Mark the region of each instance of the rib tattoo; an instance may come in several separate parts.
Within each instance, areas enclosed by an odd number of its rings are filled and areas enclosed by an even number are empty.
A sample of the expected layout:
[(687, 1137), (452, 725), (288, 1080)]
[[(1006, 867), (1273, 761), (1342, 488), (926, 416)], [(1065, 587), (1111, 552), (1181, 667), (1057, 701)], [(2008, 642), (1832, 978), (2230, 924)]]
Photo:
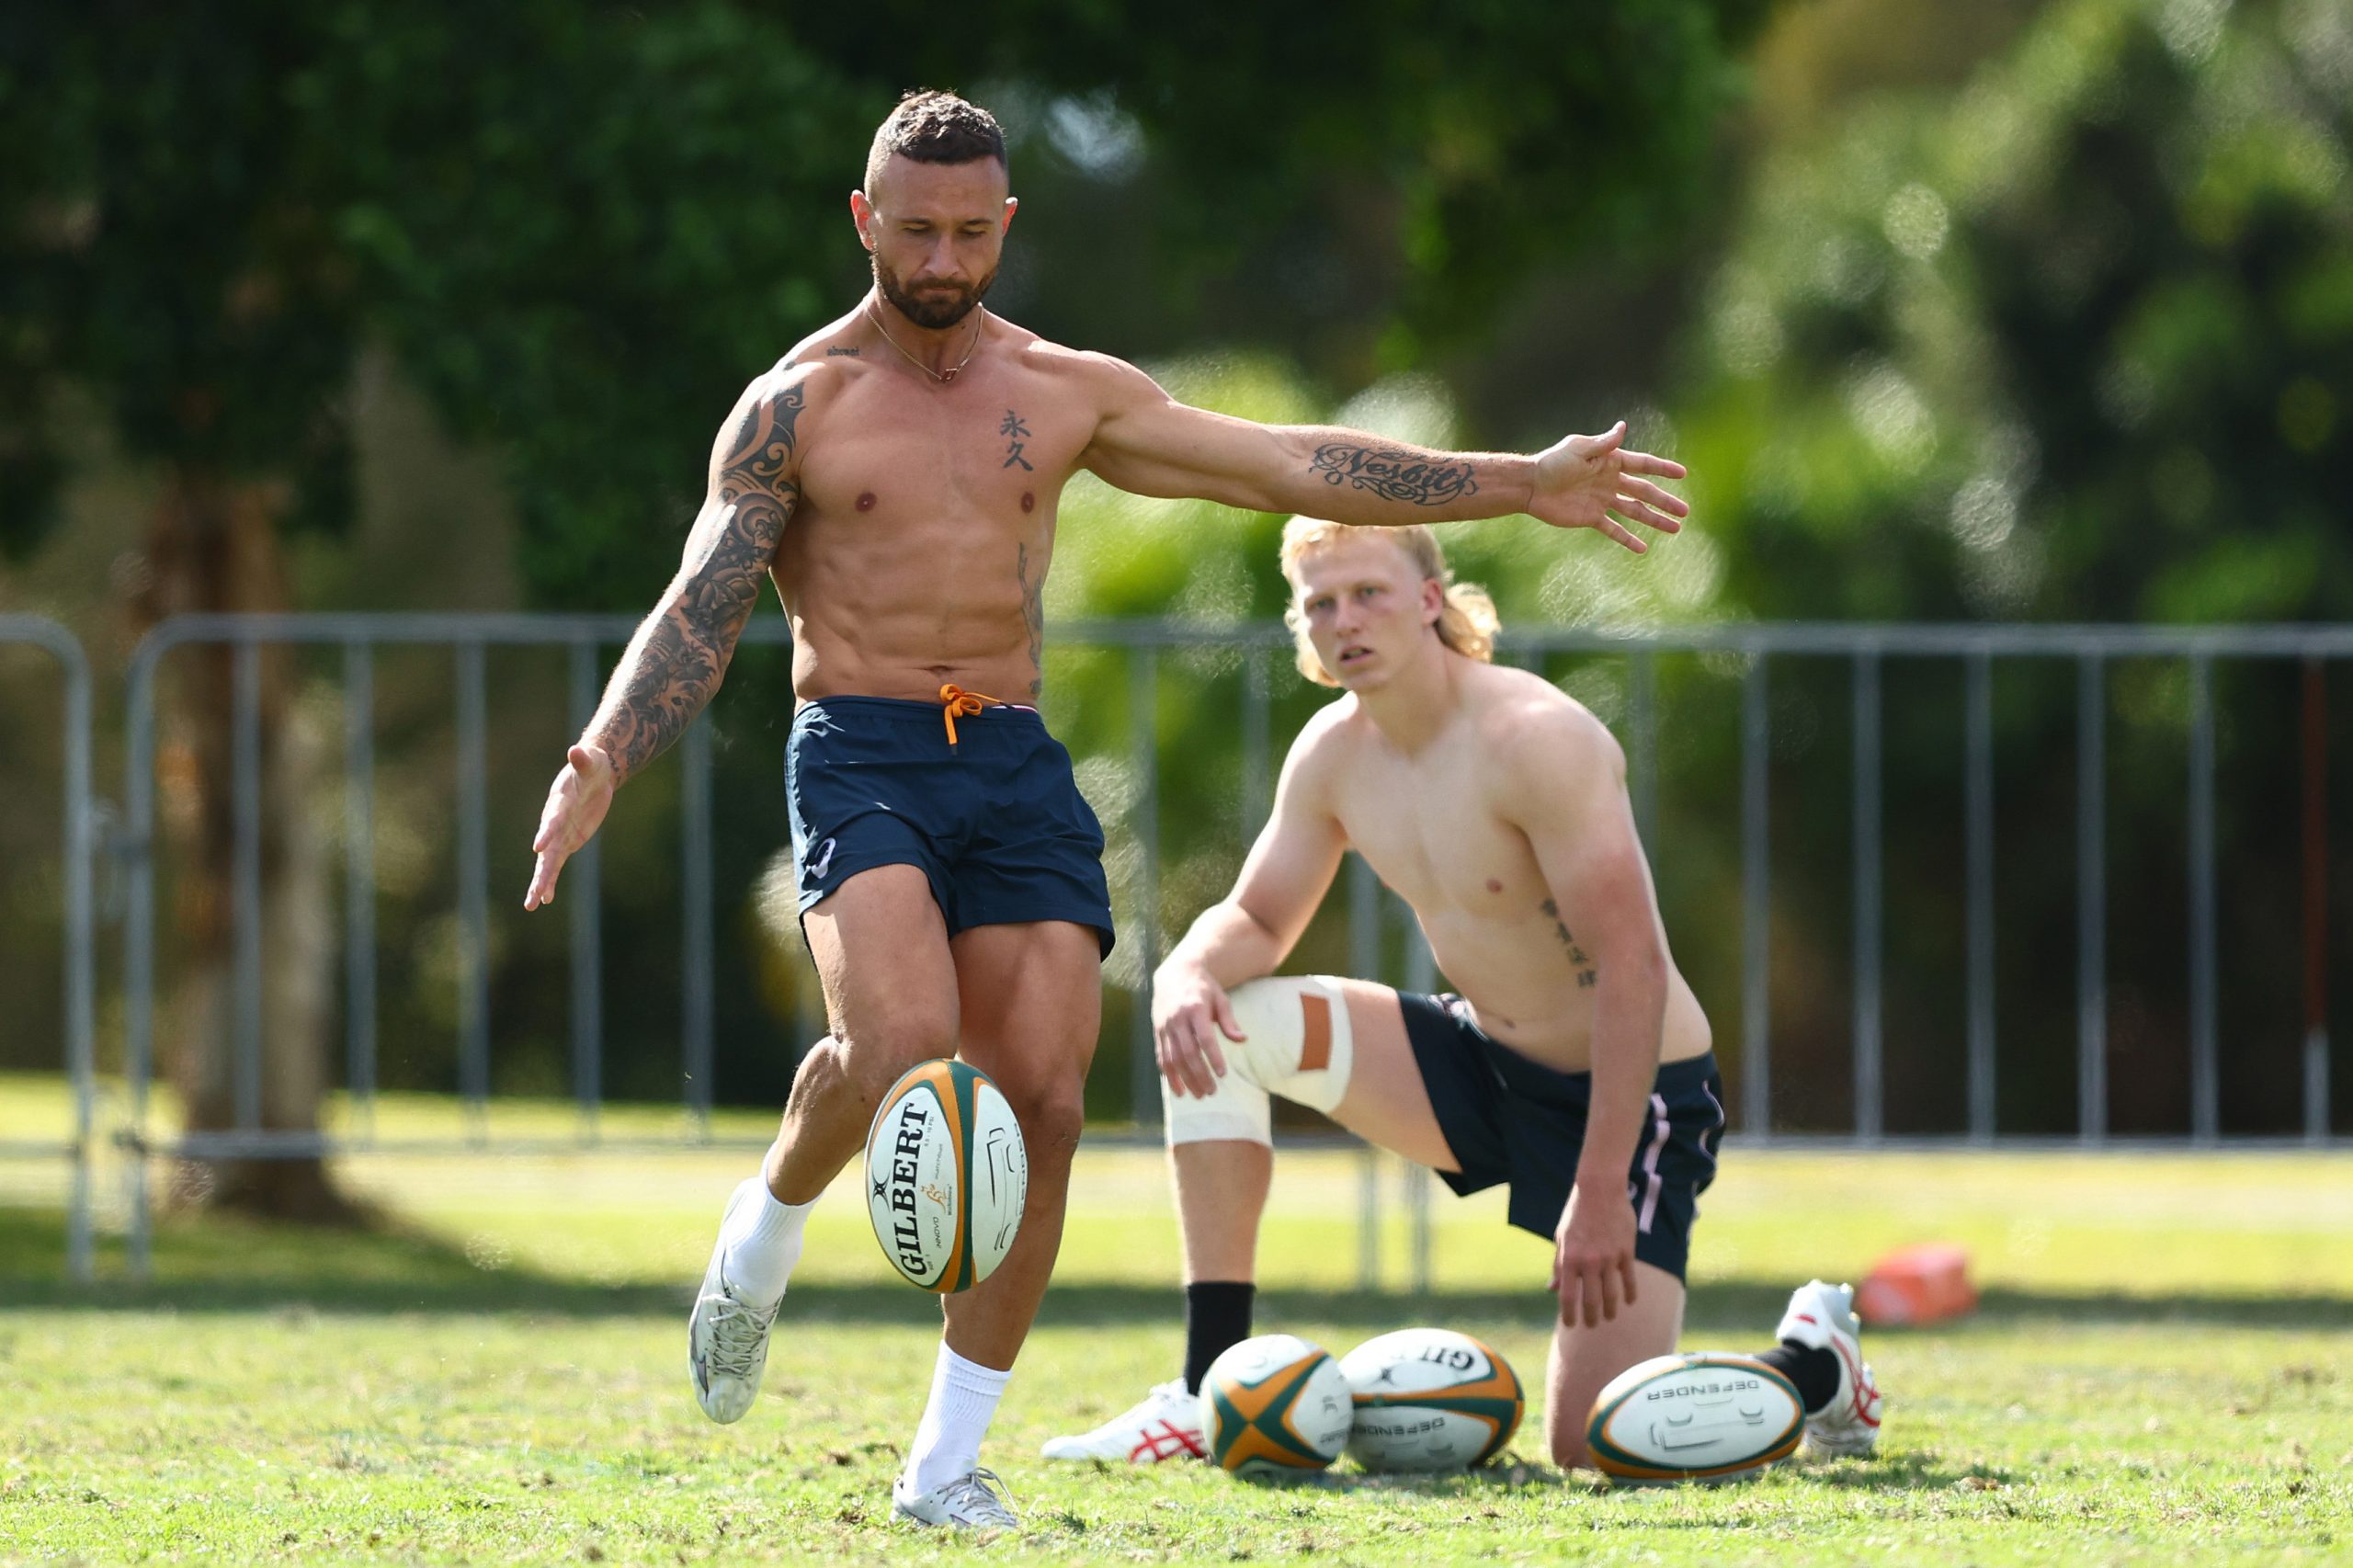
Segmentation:
[(1552, 920), (1557, 936), (1576, 971), (1576, 983), (1579, 988), (1590, 988), (1597, 983), (1597, 969), (1561, 919), (1556, 901), (1546, 899), (1540, 905), (1541, 912)]
[(707, 704), (722, 678), (739, 637), (757, 601), (762, 580), (800, 497), (799, 486), (789, 478), (796, 454), (795, 426), (805, 398), (796, 385), (751, 404), (732, 434), (715, 476), (714, 494), (698, 517), (678, 577), (633, 640), (608, 687), (591, 738), (613, 759), (618, 782), (628, 778), (673, 743)]
[(1034, 699), (1042, 693), (1042, 652), (1044, 618), (1042, 602), (1045, 571), (1042, 565), (1033, 584), (1028, 570), (1027, 543), (1017, 545), (1017, 575), (1021, 588), (1024, 615), (1029, 635), (1029, 651), (1033, 668), (1033, 677), (1029, 686), (1029, 693)]
[(1310, 465), (1311, 472), (1320, 474), (1327, 484), (1369, 492), (1383, 499), (1432, 507), (1479, 494), (1472, 463), (1446, 461), (1438, 454), (1398, 448), (1374, 448), (1334, 442), (1318, 448)]

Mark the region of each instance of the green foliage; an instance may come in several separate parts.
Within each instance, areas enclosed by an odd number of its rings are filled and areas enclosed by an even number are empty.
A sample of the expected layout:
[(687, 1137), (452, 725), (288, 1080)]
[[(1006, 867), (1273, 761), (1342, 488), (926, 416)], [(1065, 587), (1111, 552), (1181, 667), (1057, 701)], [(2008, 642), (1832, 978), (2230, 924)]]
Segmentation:
[(1725, 546), (1739, 598), (1761, 617), (2323, 619), (2353, 612), (2353, 538), (2341, 515), (2353, 473), (2343, 422), (2353, 410), (2353, 40), (2339, 6), (2303, 3), (2209, 6), (2165, 0), (2061, 0), (1955, 100), (1886, 100), (1856, 114), (1827, 147), (1799, 150), (1762, 172), (1714, 293), (1684, 422), (1694, 500)]

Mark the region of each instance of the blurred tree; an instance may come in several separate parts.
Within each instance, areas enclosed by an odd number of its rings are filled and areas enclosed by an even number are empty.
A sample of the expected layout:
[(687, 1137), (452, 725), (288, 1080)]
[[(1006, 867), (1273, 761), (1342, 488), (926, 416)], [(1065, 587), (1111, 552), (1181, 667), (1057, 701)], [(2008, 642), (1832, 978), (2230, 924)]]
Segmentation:
[(1691, 394), (1678, 403), (1694, 482), (1745, 607), (1758, 615), (2202, 619), (2341, 617), (2353, 604), (2353, 539), (2340, 515), (2353, 483), (2353, 448), (2337, 437), (2353, 388), (2353, 25), (2341, 6), (2309, 2), (2227, 7), (2188, 0), (2068, 0), (2040, 19), (2017, 51), (1951, 102), (1883, 101), (1859, 113), (1829, 145), (1793, 153), (1762, 174), (1745, 228), (1719, 275)]

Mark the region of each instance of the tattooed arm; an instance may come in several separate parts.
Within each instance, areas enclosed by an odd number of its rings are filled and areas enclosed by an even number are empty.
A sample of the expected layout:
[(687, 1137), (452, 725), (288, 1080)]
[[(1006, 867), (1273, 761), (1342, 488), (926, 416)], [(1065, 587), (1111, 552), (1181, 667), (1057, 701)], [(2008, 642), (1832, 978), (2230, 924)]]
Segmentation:
[(534, 846), (537, 861), (525, 908), (551, 903), (563, 862), (595, 833), (616, 789), (675, 741), (715, 693), (760, 593), (771, 560), (799, 499), (797, 424), (806, 395), (808, 372), (786, 367), (748, 387), (712, 449), (706, 498), (690, 532), (682, 566), (623, 653), (596, 713), (551, 787)]
[(1590, 997), (1591, 1106), (1572, 1192), (1557, 1228), (1554, 1281), (1563, 1322), (1600, 1324), (1634, 1295), (1634, 1222), (1625, 1187), (1661, 1053), (1670, 971), (1665, 937), (1626, 790), (1623, 753), (1604, 725), (1582, 708), (1551, 702), (1525, 716), (1497, 756), (1496, 788), (1502, 815), (1527, 835), (1551, 895), (1530, 912), (1558, 945), (1557, 985)]
[(1535, 456), (1438, 451), (1356, 430), (1330, 426), (1267, 426), (1188, 406), (1174, 400), (1140, 370), (1104, 356), (1086, 356), (1097, 395), (1098, 425), (1080, 463), (1120, 488), (1148, 495), (1201, 497), (1252, 510), (1299, 513), (1347, 524), (1375, 526), (1491, 517), (1525, 511), (1558, 528), (1592, 527), (1638, 553), (1647, 549), (1617, 517), (1672, 534), (1688, 507), (1644, 475), (1680, 479), (1686, 471), (1670, 460), (1623, 449), (1623, 423), (1599, 437), (1571, 436)]

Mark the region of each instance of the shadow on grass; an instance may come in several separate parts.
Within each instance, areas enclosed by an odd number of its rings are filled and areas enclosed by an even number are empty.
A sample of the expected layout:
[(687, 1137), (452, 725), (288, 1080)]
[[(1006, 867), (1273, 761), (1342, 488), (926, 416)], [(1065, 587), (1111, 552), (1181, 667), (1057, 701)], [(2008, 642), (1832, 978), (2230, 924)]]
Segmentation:
[[(157, 1229), (153, 1281), (136, 1285), (121, 1279), (119, 1255), (103, 1258), (104, 1282), (85, 1289), (64, 1281), (63, 1217), (52, 1210), (0, 1209), (0, 1307), (240, 1312), (294, 1304), (354, 1312), (502, 1312), (574, 1317), (665, 1316), (684, 1312), (694, 1283), (609, 1285), (509, 1267), (486, 1267), (442, 1239), (399, 1228), (358, 1232), (252, 1222), (222, 1216), (176, 1219)], [(1977, 1316), (1933, 1331), (1961, 1335), (2012, 1328), (2019, 1320), (2353, 1330), (2353, 1299), (2318, 1295), (2135, 1295), (1996, 1289), (1985, 1292)], [(1437, 1291), (1425, 1300), (1405, 1292), (1317, 1291), (1273, 1288), (1258, 1298), (1261, 1319), (1387, 1329), (1414, 1315), (1540, 1327), (1551, 1316), (1544, 1291)], [(1181, 1298), (1171, 1285), (1084, 1282), (1058, 1284), (1043, 1302), (1039, 1325), (1051, 1328), (1180, 1320)], [(927, 1325), (939, 1321), (937, 1299), (902, 1285), (807, 1283), (792, 1291), (791, 1314), (804, 1323)], [(1686, 1315), (1688, 1329), (1745, 1345), (1776, 1321), (1788, 1301), (1788, 1282), (1743, 1279), (1694, 1288)]]
[[(1688, 1489), (1687, 1483), (1650, 1485), (1608, 1482), (1590, 1471), (1565, 1473), (1545, 1462), (1508, 1450), (1492, 1463), (1472, 1471), (1429, 1474), (1374, 1474), (1349, 1469), (1247, 1480), (1245, 1483), (1277, 1491), (1291, 1490), (1326, 1494), (1402, 1494), (1418, 1497), (1451, 1498), (1475, 1504), (1484, 1497), (1532, 1488), (1550, 1488), (1586, 1497), (1611, 1496), (1636, 1500), (1663, 1499)], [(1734, 1489), (1770, 1473), (1804, 1484), (1879, 1492), (1944, 1491), (1956, 1488), (1999, 1490), (2014, 1482), (2008, 1472), (1977, 1464), (1958, 1464), (1931, 1449), (1893, 1453), (1867, 1462), (1793, 1460), (1767, 1471), (1714, 1483)], [(1721, 1517), (1696, 1522), (1711, 1528), (1723, 1528)]]

